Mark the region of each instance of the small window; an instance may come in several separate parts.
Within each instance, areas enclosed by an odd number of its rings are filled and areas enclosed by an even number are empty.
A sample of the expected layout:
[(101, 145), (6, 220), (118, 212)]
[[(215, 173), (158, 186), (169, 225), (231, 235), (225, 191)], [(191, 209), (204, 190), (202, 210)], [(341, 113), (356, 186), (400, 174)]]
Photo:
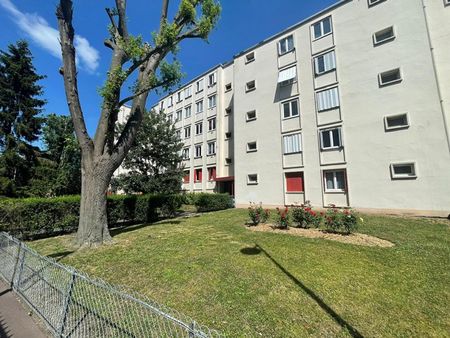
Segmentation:
[(177, 130), (176, 131), (176, 137), (179, 141), (181, 138), (181, 130), (179, 129)]
[(196, 82), (196, 91), (197, 93), (203, 91), (204, 84), (204, 80), (202, 79), (200, 79), (200, 80)]
[(164, 108), (164, 101), (161, 101), (160, 104), (160, 110), (163, 110)]
[(258, 142), (255, 141), (247, 143), (247, 152), (256, 152), (257, 150), (257, 143)]
[(232, 90), (232, 85), (233, 84), (229, 83), (225, 85), (225, 91), (227, 92)]
[(324, 180), (325, 192), (341, 192), (346, 191), (346, 174), (344, 170), (338, 170), (336, 171), (325, 171), (324, 174)]
[(190, 148), (184, 148), (182, 152), (182, 156), (183, 160), (189, 160), (190, 158)]
[(184, 183), (189, 183), (190, 181), (190, 171), (188, 170), (186, 171), (184, 171), (183, 182)]
[(368, 6), (370, 7), (378, 4), (387, 0), (368, 0)]
[(325, 54), (317, 56), (314, 60), (315, 70), (315, 75), (317, 76), (331, 71), (335, 69), (336, 69), (335, 51), (332, 51)]
[(284, 69), (279, 72), (278, 80), (278, 84), (279, 82), (280, 86), (285, 86), (289, 85), (293, 83), (297, 80), (297, 75), (296, 66), (295, 66)]
[(233, 108), (229, 107), (225, 109), (225, 114), (228, 115), (232, 113), (232, 109)]
[(324, 130), (320, 131), (321, 149), (323, 150), (327, 150), (334, 149), (342, 147), (341, 128), (339, 127), (340, 128), (336, 128)]
[(208, 97), (208, 108), (211, 109), (215, 107), (216, 107), (216, 95), (213, 95)]
[(202, 130), (203, 124), (202, 122), (195, 124), (195, 129), (196, 135), (200, 135), (202, 134)]
[(168, 107), (172, 107), (173, 105), (173, 98), (171, 95), (168, 99)]
[(173, 114), (169, 114), (168, 116), (167, 114), (167, 119), (169, 122), (173, 122)]
[(285, 119), (299, 116), (299, 103), (298, 99), (297, 99), (282, 103), (282, 107), (283, 117)]
[(182, 92), (181, 91), (177, 93), (177, 101), (178, 103), (182, 101)]
[(283, 136), (284, 155), (298, 153), (302, 151), (301, 142), (301, 136), (300, 132), (295, 134)]
[(208, 86), (211, 87), (215, 85), (217, 81), (216, 77), (216, 73), (213, 73), (208, 76)]
[(208, 170), (208, 180), (210, 181), (214, 181), (216, 178), (216, 167), (211, 167), (207, 168)]
[(202, 182), (202, 170), (200, 167), (199, 169), (195, 169), (194, 172), (194, 181), (197, 182)]
[(230, 132), (226, 132), (225, 135), (225, 139), (230, 139), (232, 135), (232, 133)]
[(245, 62), (248, 63), (253, 62), (255, 60), (255, 56), (254, 52), (252, 52), (248, 54), (245, 57)]
[(282, 39), (278, 42), (278, 47), (279, 55), (282, 55), (287, 53), (293, 50), (294, 48), (294, 40), (292, 35)]
[(175, 122), (181, 121), (182, 119), (182, 110), (180, 110), (176, 112), (176, 118)]
[(246, 92), (248, 92), (252, 91), (256, 89), (256, 82), (253, 80), (246, 83)]
[(373, 36), (373, 41), (374, 45), (378, 45), (386, 42), (391, 41), (395, 39), (395, 35), (393, 26), (391, 26), (375, 33)]
[(379, 74), (379, 85), (381, 86), (385, 86), (401, 82), (402, 80), (400, 68), (390, 70)]
[(415, 178), (417, 177), (416, 172), (415, 164), (414, 162), (410, 162), (408, 163), (399, 163), (391, 164), (391, 174), (393, 179), (406, 179)]
[(388, 116), (385, 117), (385, 129), (388, 130), (393, 130), (407, 128), (409, 127), (409, 123), (408, 114), (404, 113), (406, 114), (400, 114), (396, 115)]
[(225, 159), (226, 165), (231, 165), (232, 163), (232, 159), (231, 158), (227, 158)]
[(199, 158), (202, 157), (202, 145), (195, 145), (195, 158)]
[(333, 88), (321, 91), (316, 93), (316, 97), (317, 105), (318, 112), (324, 111), (336, 108), (340, 106), (340, 103), (338, 87)]
[(328, 17), (314, 24), (313, 25), (313, 33), (314, 39), (318, 39), (322, 37), (331, 33), (332, 32), (332, 28), (331, 17)]
[(196, 104), (196, 113), (202, 113), (203, 111), (203, 100), (199, 100), (201, 101), (197, 101)]
[(212, 118), (208, 120), (208, 131), (214, 131), (216, 128), (216, 118)]
[(251, 121), (256, 120), (256, 110), (252, 110), (254, 111), (250, 111), (246, 113), (246, 120), (247, 122)]
[(450, 5), (450, 0), (444, 0), (444, 5), (446, 6)]
[(254, 185), (258, 184), (258, 175), (256, 174), (251, 174), (247, 175), (247, 184), (250, 185)]
[(287, 173), (285, 174), (286, 186), (286, 192), (303, 192), (304, 190), (303, 172), (290, 172), (292, 173)]
[(184, 97), (187, 98), (188, 98), (192, 96), (192, 87), (190, 86), (184, 89)]
[(216, 153), (216, 143), (215, 141), (213, 142), (209, 142), (207, 145), (207, 155), (215, 155)]
[(184, 130), (184, 137), (186, 138), (190, 138), (191, 134), (191, 127), (189, 126), (187, 127), (185, 127)]

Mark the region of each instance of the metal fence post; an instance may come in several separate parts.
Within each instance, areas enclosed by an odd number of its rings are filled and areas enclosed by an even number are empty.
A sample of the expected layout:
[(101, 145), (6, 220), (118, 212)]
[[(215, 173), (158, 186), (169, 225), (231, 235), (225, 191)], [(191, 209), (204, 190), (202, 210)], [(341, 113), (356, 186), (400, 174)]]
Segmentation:
[[(18, 276), (16, 285), (14, 285), (14, 289), (18, 292), (20, 293), (20, 284), (21, 278), (23, 271), (24, 267), (25, 257), (26, 251), (25, 250), (21, 250), (22, 252), (22, 257), (20, 261), (20, 264)], [(20, 246), (22, 247), (23, 245), (21, 242)]]
[(10, 283), (10, 288), (13, 288), (14, 284), (14, 280), (16, 273), (17, 268), (19, 264), (20, 255), (22, 251), (22, 243), (20, 243), (18, 247), (17, 253), (17, 257), (14, 266), (12, 276)]
[(189, 328), (189, 338), (195, 338), (195, 324), (196, 324), (194, 320), (190, 325)]
[(72, 276), (69, 287), (68, 293), (65, 300), (63, 311), (63, 315), (61, 323), (58, 334), (59, 337), (63, 337), (63, 333), (66, 325), (69, 309), (70, 304), (72, 299), (72, 294), (74, 287), (76, 278), (76, 274), (72, 271)]

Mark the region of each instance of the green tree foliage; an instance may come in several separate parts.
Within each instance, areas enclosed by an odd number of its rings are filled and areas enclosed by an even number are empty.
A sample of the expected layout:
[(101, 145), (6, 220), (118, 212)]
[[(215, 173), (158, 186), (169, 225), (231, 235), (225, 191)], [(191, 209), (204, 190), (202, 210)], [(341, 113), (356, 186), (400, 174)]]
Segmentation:
[(7, 51), (0, 51), (0, 195), (13, 196), (25, 194), (25, 188), (33, 174), (37, 159), (38, 149), (32, 146), (32, 142), (37, 140), (40, 134), (43, 120), (39, 115), (42, 111), (45, 101), (39, 98), (43, 93), (43, 88), (37, 83), (45, 77), (38, 75), (32, 63), (32, 56), (26, 41), (18, 41), (16, 45), (10, 44)]
[(127, 172), (113, 179), (112, 183), (113, 189), (121, 189), (128, 193), (174, 193), (179, 191), (183, 174), (183, 169), (181, 165), (182, 158), (180, 153), (182, 148), (182, 144), (174, 129), (172, 122), (168, 120), (164, 112), (157, 112), (153, 111), (145, 114), (140, 128), (136, 136), (135, 140), (122, 165)]

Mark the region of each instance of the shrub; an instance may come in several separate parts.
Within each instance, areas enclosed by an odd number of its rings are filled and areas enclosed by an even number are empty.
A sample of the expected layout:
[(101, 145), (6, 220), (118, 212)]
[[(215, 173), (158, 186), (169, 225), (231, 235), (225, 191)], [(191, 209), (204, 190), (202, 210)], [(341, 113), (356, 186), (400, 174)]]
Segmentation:
[(349, 234), (357, 229), (358, 223), (358, 218), (357, 214), (354, 210), (350, 209), (345, 209), (341, 211), (334, 206), (335, 205), (330, 205), (330, 209), (327, 210), (325, 217), (325, 226), (328, 231)]
[(275, 227), (281, 229), (286, 229), (289, 227), (290, 223), (290, 219), (289, 208), (287, 207), (283, 208), (285, 209), (276, 208), (277, 212), (276, 225)]
[(251, 222), (252, 225), (255, 226), (259, 224), (261, 222), (265, 224), (270, 216), (270, 211), (267, 209), (263, 208), (261, 203), (257, 205), (256, 203), (250, 202), (250, 205), (248, 209), (249, 215)]
[(306, 201), (305, 203), (299, 206), (292, 206), (291, 210), (292, 214), (292, 219), (295, 225), (299, 227), (306, 228), (314, 227), (317, 228), (320, 226), (323, 217), (323, 213), (312, 210), (310, 202)]
[(196, 197), (194, 202), (198, 212), (204, 212), (222, 210), (234, 207), (233, 206), (233, 201), (231, 196), (227, 194), (207, 193), (198, 193)]

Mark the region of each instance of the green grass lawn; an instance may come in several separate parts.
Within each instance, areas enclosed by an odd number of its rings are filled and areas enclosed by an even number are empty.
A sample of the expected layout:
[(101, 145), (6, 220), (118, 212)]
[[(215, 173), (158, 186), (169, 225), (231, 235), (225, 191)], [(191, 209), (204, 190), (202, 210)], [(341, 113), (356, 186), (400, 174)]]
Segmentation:
[(114, 244), (95, 249), (72, 252), (71, 235), (31, 242), (30, 245), (44, 255), (49, 255), (90, 274), (112, 283), (124, 285), (194, 318), (200, 323), (220, 331), (229, 336), (284, 337), (321, 336), (445, 337), (450, 333), (450, 244), (449, 222), (424, 219), (366, 216), (359, 232), (379, 237), (395, 243), (393, 248), (365, 247), (319, 239), (309, 239), (281, 234), (252, 232), (242, 226), (247, 219), (247, 210), (228, 210), (185, 219), (176, 219), (127, 229), (114, 233)]

